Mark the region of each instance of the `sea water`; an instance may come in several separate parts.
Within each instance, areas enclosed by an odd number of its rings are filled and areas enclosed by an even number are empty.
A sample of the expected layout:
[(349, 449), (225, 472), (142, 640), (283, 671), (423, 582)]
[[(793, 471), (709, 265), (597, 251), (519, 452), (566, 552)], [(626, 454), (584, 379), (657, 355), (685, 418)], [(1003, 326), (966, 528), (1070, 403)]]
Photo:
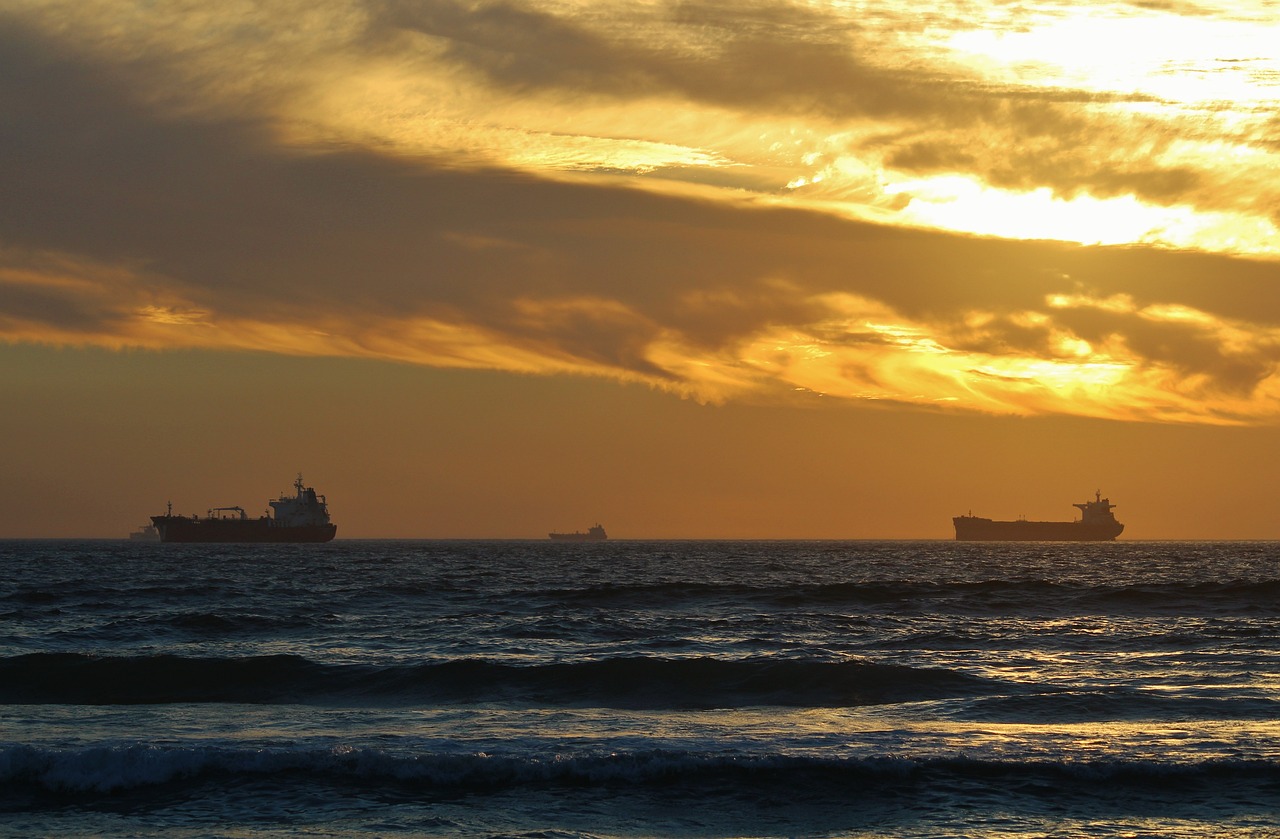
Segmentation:
[(167, 545), (114, 541), (0, 541), (0, 833), (12, 836), (869, 837), (1280, 836), (1280, 543), (983, 544), (948, 542), (494, 542), (337, 541), (321, 546)]

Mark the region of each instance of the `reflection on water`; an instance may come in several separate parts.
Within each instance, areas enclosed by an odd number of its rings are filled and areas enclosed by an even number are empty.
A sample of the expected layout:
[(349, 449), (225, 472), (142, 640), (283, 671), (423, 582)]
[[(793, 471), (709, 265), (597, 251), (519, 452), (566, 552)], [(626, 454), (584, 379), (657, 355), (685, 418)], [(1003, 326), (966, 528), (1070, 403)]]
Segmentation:
[(613, 542), (586, 546), (523, 542), (337, 542), (313, 548), (0, 542), (2, 640), (0, 655), (0, 829), (19, 835), (331, 835), (852, 836), (1235, 835), (1280, 831), (1280, 718), (1277, 688), (1278, 547), (1261, 543), (1127, 543), (1055, 546), (953, 543)]

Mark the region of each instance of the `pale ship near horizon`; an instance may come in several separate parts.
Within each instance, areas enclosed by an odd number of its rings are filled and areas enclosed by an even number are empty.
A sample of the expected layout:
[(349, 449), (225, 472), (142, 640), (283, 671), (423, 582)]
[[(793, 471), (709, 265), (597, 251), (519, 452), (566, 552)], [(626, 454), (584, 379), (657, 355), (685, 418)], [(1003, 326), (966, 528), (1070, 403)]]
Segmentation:
[(575, 531), (570, 533), (558, 532), (552, 532), (548, 534), (550, 539), (556, 541), (603, 541), (607, 540), (607, 535), (603, 527), (598, 522), (585, 532)]

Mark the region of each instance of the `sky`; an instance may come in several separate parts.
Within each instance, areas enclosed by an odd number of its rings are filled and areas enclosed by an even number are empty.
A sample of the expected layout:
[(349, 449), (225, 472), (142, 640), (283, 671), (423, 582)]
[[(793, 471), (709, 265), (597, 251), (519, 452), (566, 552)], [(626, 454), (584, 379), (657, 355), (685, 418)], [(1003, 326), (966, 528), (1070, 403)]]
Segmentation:
[(300, 474), (327, 498), (341, 538), (535, 538), (600, 522), (620, 538), (950, 538), (952, 515), (1066, 520), (1098, 490), (1114, 502), (1127, 539), (1280, 539), (1280, 2), (834, 2), (326, 0), (237, 1), (10, 0), (0, 10), (0, 537), (122, 537), (171, 503), (182, 514), (236, 504), (256, 513)]

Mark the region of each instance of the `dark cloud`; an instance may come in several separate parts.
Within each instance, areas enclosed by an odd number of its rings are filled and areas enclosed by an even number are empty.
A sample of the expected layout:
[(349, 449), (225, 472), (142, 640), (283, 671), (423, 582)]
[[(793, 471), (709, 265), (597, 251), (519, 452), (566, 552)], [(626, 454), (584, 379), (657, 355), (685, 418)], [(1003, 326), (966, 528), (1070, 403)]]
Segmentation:
[(886, 164), (892, 168), (925, 174), (959, 172), (974, 175), (996, 187), (1016, 191), (1028, 191), (1048, 186), (1059, 197), (1070, 198), (1084, 194), (1104, 198), (1132, 195), (1148, 203), (1167, 206), (1194, 204), (1206, 209), (1253, 209), (1258, 197), (1255, 190), (1244, 190), (1221, 183), (1220, 174), (1181, 165), (1162, 164), (1160, 160), (1179, 140), (1194, 143), (1199, 137), (1188, 123), (1186, 135), (1173, 134), (1169, 124), (1152, 119), (1123, 118), (1087, 109), (1070, 109), (1047, 103), (1022, 103), (1002, 109), (979, 130), (909, 133), (885, 140), (884, 149)]
[[(102, 66), (58, 52), (11, 22), (0, 29), (0, 100), (6, 120), (0, 134), (0, 245), (25, 251), (70, 254), (90, 265), (136, 266), (135, 298), (175, 300), (209, 318), (247, 318), (298, 330), (345, 323), (357, 345), (384, 325), (422, 316), (472, 326), (515, 348), (657, 380), (673, 376), (645, 354), (654, 341), (673, 341), (709, 352), (729, 349), (771, 327), (809, 328), (827, 316), (821, 294), (854, 294), (921, 323), (947, 324), (975, 309), (1003, 315), (1044, 307), (1045, 296), (1082, 285), (1098, 295), (1130, 293), (1140, 304), (1174, 302), (1248, 323), (1280, 325), (1280, 276), (1274, 264), (1145, 249), (1093, 248), (964, 237), (852, 222), (805, 210), (754, 207), (665, 196), (617, 186), (555, 182), (495, 169), (466, 169), (427, 160), (408, 161), (359, 150), (300, 153), (278, 147), (258, 123), (176, 118), (133, 98), (128, 81)], [(1216, 350), (1209, 334), (1069, 313), (1070, 327), (1091, 340), (1117, 329), (1137, 351), (1243, 388), (1272, 363), (1271, 349), (1253, 358)], [(0, 316), (83, 331), (115, 328), (121, 312), (93, 297), (8, 285), (0, 294)], [(1001, 347), (1051, 354), (1043, 334), (1004, 329)], [(883, 342), (883, 338), (851, 327), (849, 342)]]
[(979, 157), (971, 150), (956, 142), (939, 139), (912, 139), (892, 151), (886, 158), (886, 163), (892, 168), (910, 172), (931, 173), (936, 172), (973, 171), (979, 163)]
[(1213, 14), (1211, 10), (1200, 4), (1183, 0), (1133, 0), (1129, 4), (1136, 8), (1176, 14), (1180, 16), (1197, 17), (1207, 17)]
[(441, 40), (450, 59), (477, 72), (499, 87), (525, 95), (548, 91), (623, 99), (663, 96), (740, 109), (823, 116), (829, 120), (889, 119), (907, 124), (899, 139), (881, 150), (891, 167), (924, 174), (957, 171), (972, 172), (1001, 187), (1021, 190), (1049, 186), (1059, 195), (1134, 196), (1159, 205), (1198, 202), (1206, 206), (1249, 207), (1248, 190), (1200, 190), (1205, 176), (1186, 167), (1161, 168), (1151, 163), (1162, 148), (1179, 139), (1194, 140), (1200, 130), (1193, 120), (1172, 131), (1167, 121), (1123, 117), (1098, 107), (1123, 101), (1154, 102), (1150, 96), (992, 85), (931, 66), (891, 61), (870, 51), (870, 40), (843, 16), (808, 8), (749, 3), (680, 3), (651, 18), (570, 19), (514, 3), (416, 2), (412, 0), (381, 0), (370, 33), (412, 31)]
[(1200, 379), (1206, 391), (1245, 397), (1280, 368), (1280, 342), (1272, 335), (1258, 335), (1241, 347), (1224, 341), (1220, 323), (1162, 318), (1138, 309), (1120, 310), (1088, 305), (1059, 309), (1040, 309), (1041, 319), (1029, 319), (1024, 314), (999, 316), (974, 328), (956, 323), (946, 333), (953, 349), (995, 356), (1015, 356), (1073, 360), (1072, 348), (1061, 344), (1063, 336), (1086, 341), (1093, 347), (1106, 347), (1118, 341), (1124, 345), (1119, 348), (1140, 358), (1145, 366), (1172, 370), (1185, 380)]
[(385, 0), (377, 5), (377, 26), (408, 30), (444, 39), (450, 58), (481, 73), (496, 84), (519, 92), (550, 88), (571, 92), (625, 98), (674, 95), (721, 105), (808, 113), (900, 115), (921, 109), (926, 104), (907, 78), (859, 60), (846, 20), (798, 7), (748, 3), (734, 4), (683, 3), (672, 7), (666, 17), (655, 20), (612, 17), (605, 26), (589, 17), (583, 23), (511, 3), (466, 4), (451, 2), (418, 3), (411, 0)]
[(106, 302), (73, 290), (34, 286), (7, 282), (0, 276), (0, 329), (12, 329), (19, 325), (26, 327), (51, 326), (65, 332), (80, 332), (91, 336), (121, 320), (121, 314)]
[(1067, 310), (1056, 314), (1055, 320), (1082, 338), (1098, 345), (1112, 336), (1122, 336), (1126, 346), (1150, 364), (1166, 366), (1188, 376), (1206, 376), (1212, 387), (1227, 393), (1246, 395), (1280, 367), (1280, 347), (1273, 338), (1259, 336), (1245, 347), (1231, 348), (1224, 345), (1219, 334), (1204, 324), (1164, 320), (1087, 308)]

